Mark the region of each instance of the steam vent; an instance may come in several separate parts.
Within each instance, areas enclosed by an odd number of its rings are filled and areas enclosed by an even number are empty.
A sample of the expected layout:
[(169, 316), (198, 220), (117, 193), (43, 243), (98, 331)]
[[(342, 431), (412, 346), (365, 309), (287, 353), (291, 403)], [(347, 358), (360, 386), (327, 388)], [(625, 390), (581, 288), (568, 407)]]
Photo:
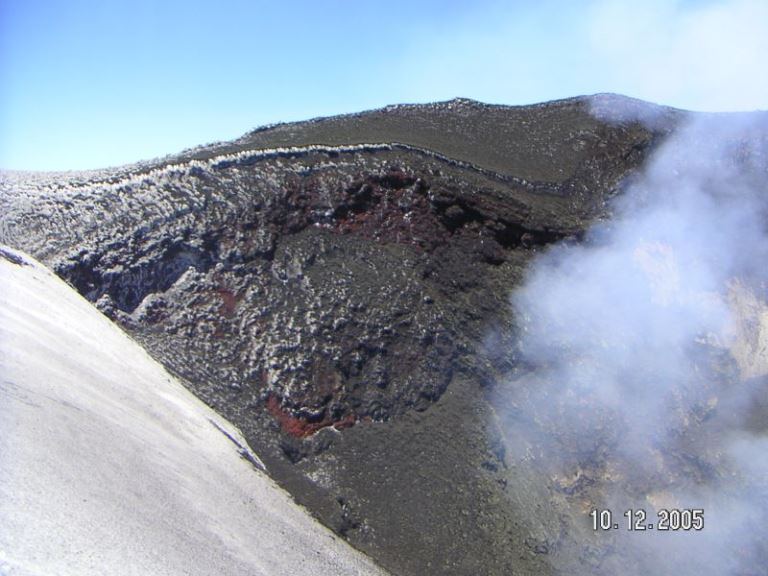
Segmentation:
[[(460, 99), (425, 105), (407, 105), (257, 129), (234, 141), (199, 148), (150, 162), (93, 172), (0, 174), (0, 243), (40, 261), (120, 327), (173, 377), (243, 435), (240, 448), (256, 463), (251, 473), (269, 476), (338, 540), (362, 553), (385, 572), (398, 576), (686, 574), (765, 575), (768, 564), (768, 313), (765, 264), (768, 185), (768, 114), (695, 114), (614, 95), (597, 95), (514, 108)], [(611, 512), (607, 529), (589, 513)], [(702, 509), (704, 529), (686, 525)], [(665, 512), (672, 527), (659, 530)]]

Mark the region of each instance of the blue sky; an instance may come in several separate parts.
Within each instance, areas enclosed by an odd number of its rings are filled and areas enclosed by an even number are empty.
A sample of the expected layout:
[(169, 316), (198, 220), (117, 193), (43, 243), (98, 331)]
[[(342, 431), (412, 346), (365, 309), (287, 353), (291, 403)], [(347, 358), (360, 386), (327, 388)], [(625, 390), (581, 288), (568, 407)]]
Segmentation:
[(520, 104), (605, 91), (618, 92), (679, 107), (720, 110), (768, 108), (768, 3), (764, 0), (530, 1), (289, 1), (278, 2), (226, 0), (217, 2), (141, 0), (0, 0), (0, 168), (49, 170), (96, 168), (160, 156), (203, 143), (234, 138), (258, 125), (368, 109), (394, 103), (436, 101), (462, 96), (495, 103)]

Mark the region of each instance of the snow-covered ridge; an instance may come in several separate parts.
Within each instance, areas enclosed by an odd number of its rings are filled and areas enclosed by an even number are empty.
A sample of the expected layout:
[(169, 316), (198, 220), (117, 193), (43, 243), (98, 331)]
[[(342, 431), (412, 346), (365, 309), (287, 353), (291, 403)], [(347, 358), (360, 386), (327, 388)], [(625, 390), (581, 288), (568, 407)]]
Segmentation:
[(209, 409), (176, 381), (140, 347), (61, 280), (31, 258), (4, 247), (0, 251), (0, 516), (0, 575), (82, 575), (99, 574), (204, 575), (383, 574), (377, 567), (316, 522), (258, 468), (263, 467), (235, 427)]
[(413, 152), (455, 166), (471, 170), (491, 177), (525, 186), (530, 183), (524, 179), (498, 173), (426, 148), (395, 142), (383, 143), (363, 143), (337, 146), (325, 145), (312, 145), (243, 150), (236, 152), (217, 155), (205, 160), (194, 159), (165, 165), (147, 170), (133, 166), (120, 169), (77, 172), (34, 172), (0, 171), (0, 195), (7, 195), (15, 190), (50, 192), (68, 191), (72, 193), (85, 192), (95, 188), (106, 191), (116, 191), (127, 186), (151, 183), (163, 178), (188, 176), (196, 171), (209, 171), (239, 164), (246, 164), (276, 158), (288, 157), (293, 158), (306, 156), (313, 153), (332, 154), (342, 154), (399, 150)]

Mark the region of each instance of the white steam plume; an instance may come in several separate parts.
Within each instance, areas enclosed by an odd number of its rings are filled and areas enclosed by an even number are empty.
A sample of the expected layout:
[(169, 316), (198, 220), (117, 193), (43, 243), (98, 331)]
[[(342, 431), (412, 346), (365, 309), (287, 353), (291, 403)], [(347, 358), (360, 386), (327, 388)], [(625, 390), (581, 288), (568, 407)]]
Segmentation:
[[(719, 575), (768, 574), (768, 411), (759, 399), (768, 396), (768, 307), (765, 303), (768, 253), (768, 115), (695, 115), (655, 152), (643, 173), (614, 206), (615, 217), (593, 229), (584, 244), (554, 247), (533, 262), (526, 283), (511, 297), (519, 328), (518, 371), (500, 388), (497, 404), (512, 442), (511, 455), (543, 472), (572, 509), (571, 535), (604, 551), (604, 560), (582, 568), (584, 574), (613, 571), (611, 556), (631, 559), (629, 573)], [(660, 508), (704, 508), (705, 529), (687, 532), (627, 531), (624, 510), (643, 508), (652, 522)], [(591, 534), (589, 509), (610, 508), (621, 529)], [(626, 121), (625, 110), (616, 115)]]

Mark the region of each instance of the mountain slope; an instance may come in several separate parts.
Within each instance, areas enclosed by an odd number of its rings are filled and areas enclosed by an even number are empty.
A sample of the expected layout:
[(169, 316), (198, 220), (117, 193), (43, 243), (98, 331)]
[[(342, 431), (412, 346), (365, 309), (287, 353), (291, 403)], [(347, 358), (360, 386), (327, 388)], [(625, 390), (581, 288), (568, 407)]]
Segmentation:
[[(56, 174), (3, 174), (0, 179), (0, 239), (34, 254), (120, 325), (200, 398), (239, 427), (278, 481), (327, 526), (398, 574), (548, 574), (559, 564), (570, 574), (588, 558), (591, 574), (615, 551), (594, 542), (580, 511), (567, 500), (590, 490), (589, 478), (571, 486), (532, 465), (531, 447), (509, 430), (530, 429), (535, 420), (503, 424), (516, 414), (498, 414), (493, 402), (512, 375), (531, 368), (519, 352), (522, 324), (509, 305), (510, 292), (523, 283), (531, 263), (553, 246), (580, 247), (608, 234), (618, 197), (645, 177), (642, 170), (693, 115), (615, 96), (599, 96), (526, 107), (491, 106), (464, 100), (387, 109), (259, 129), (233, 142), (203, 147), (150, 163), (90, 173)], [(764, 189), (764, 156), (751, 155), (737, 137), (731, 152)], [(672, 151), (681, 163), (690, 162), (688, 142)], [(722, 122), (738, 125), (741, 117), (722, 115)]]
[(237, 430), (191, 395), (131, 340), (65, 284), (32, 259), (4, 248), (0, 254), (0, 340), (2, 344), (0, 423), (0, 453), (3, 459), (0, 480), (0, 571), (4, 574), (220, 574), (380, 574), (384, 573), (313, 520), (267, 477)]
[[(465, 100), (389, 109), (260, 129), (234, 142), (198, 149), (142, 166), (80, 174), (4, 174), (0, 181), (0, 235), (5, 242), (34, 254), (124, 328), (209, 405), (237, 424), (280, 482), (327, 525), (392, 570), (403, 574), (547, 573), (546, 549), (560, 529), (560, 511), (547, 505), (550, 489), (528, 469), (509, 467), (501, 434), (485, 397), (489, 385), (515, 362), (484, 342), (493, 326), (512, 336), (514, 322), (507, 305), (508, 291), (522, 279), (528, 260), (553, 241), (577, 242), (592, 222), (607, 215), (607, 202), (674, 125), (674, 117), (652, 129), (636, 122), (609, 122), (593, 116), (594, 99), (579, 98), (531, 107), (489, 106)], [(637, 104), (620, 98), (612, 103), (622, 111)]]

